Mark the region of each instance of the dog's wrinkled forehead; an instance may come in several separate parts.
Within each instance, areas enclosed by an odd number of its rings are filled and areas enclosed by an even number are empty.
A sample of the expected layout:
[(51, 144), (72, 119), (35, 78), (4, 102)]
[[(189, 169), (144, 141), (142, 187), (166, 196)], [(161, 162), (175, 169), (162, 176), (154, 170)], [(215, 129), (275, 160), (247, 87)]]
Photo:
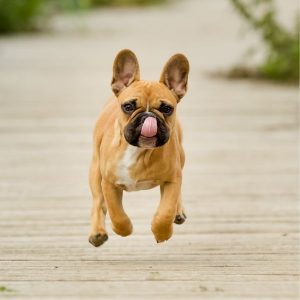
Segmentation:
[(139, 106), (143, 107), (146, 109), (150, 107), (155, 107), (159, 105), (163, 101), (168, 103), (175, 107), (177, 105), (177, 101), (175, 97), (171, 91), (163, 84), (158, 82), (142, 81), (135, 82), (127, 88), (122, 91), (118, 98), (121, 103), (123, 103), (132, 99), (136, 99)]

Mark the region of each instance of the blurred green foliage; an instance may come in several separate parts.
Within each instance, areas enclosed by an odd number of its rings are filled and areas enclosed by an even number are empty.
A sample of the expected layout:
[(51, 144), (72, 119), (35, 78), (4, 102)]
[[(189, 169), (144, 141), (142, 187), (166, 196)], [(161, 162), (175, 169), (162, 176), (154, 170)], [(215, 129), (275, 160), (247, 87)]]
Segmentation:
[(166, 0), (45, 0), (41, 2), (43, 2), (47, 4), (48, 9), (49, 9), (53, 8), (60, 11), (63, 10), (67, 10), (88, 9), (96, 7), (111, 6), (144, 6), (163, 3)]
[(12, 292), (14, 291), (4, 286), (0, 286), (0, 292)]
[(288, 30), (279, 23), (276, 17), (276, 8), (273, 0), (230, 0), (238, 12), (248, 23), (252, 28), (260, 34), (266, 48), (266, 55), (264, 60), (261, 65), (259, 65), (255, 71), (252, 70), (248, 72), (242, 67), (238, 67), (233, 70), (233, 74), (240, 75), (244, 77), (248, 74), (249, 76), (253, 75), (274, 80), (282, 80), (299, 81), (299, 13), (297, 12), (295, 24), (293, 30)]
[(110, 5), (115, 6), (143, 6), (157, 4), (164, 2), (163, 0), (90, 0), (91, 5), (94, 6), (106, 6)]
[(35, 18), (40, 12), (41, 0), (0, 0), (0, 33), (12, 32), (17, 31), (25, 30), (29, 30), (33, 29), (35, 22)]
[(49, 16), (51, 14), (63, 11), (69, 11), (89, 9), (94, 7), (109, 6), (141, 6), (164, 3), (167, 0), (0, 0), (0, 34), (22, 31), (27, 31), (37, 29), (37, 20), (41, 17)]

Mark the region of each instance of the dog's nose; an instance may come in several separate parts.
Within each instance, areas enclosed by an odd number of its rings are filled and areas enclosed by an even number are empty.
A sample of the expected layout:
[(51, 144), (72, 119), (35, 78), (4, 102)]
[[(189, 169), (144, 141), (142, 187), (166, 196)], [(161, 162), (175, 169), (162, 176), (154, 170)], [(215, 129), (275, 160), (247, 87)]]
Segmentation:
[(147, 112), (149, 111), (145, 112), (145, 115), (147, 115), (147, 117), (155, 117), (155, 114), (152, 112)]

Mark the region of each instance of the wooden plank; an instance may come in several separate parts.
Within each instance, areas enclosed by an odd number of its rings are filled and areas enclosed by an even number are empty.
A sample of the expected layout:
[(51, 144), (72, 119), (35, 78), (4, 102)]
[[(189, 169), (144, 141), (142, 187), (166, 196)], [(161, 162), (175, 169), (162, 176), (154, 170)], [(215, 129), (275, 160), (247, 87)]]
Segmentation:
[(68, 299), (105, 299), (109, 298), (118, 299), (174, 299), (174, 293), (178, 299), (195, 299), (199, 298), (210, 299), (219, 299), (224, 297), (232, 299), (238, 299), (242, 293), (246, 299), (256, 298), (258, 293), (261, 298), (268, 299), (270, 294), (270, 289), (274, 294), (271, 299), (295, 299), (294, 296), (297, 292), (297, 284), (290, 282), (281, 283), (276, 281), (266, 282), (251, 282), (233, 281), (229, 282), (219, 281), (185, 281), (181, 280), (175, 281), (153, 281), (103, 281), (100, 283), (93, 281), (76, 281), (70, 282), (66, 281), (46, 282), (42, 282), (20, 281), (13, 284), (9, 281), (3, 283), (13, 291), (5, 293), (10, 299), (14, 299), (14, 296), (19, 299), (29, 299), (27, 295), (31, 295), (32, 298), (37, 299), (44, 298), (46, 290), (48, 295), (47, 299), (55, 299), (62, 297)]
[[(0, 299), (242, 299), (299, 299), (299, 290), (298, 125), (298, 88), (259, 82), (218, 80), (207, 76), (200, 72), (224, 66), (225, 60), (230, 66), (240, 54), (243, 46), (235, 37), (239, 22), (226, 0), (213, 1), (203, 0), (178, 3), (163, 10), (157, 9), (134, 11), (102, 10), (85, 14), (86, 34), (76, 32), (78, 17), (66, 16), (54, 20), (55, 31), (51, 35), (45, 34), (1, 38), (0, 51), (0, 288)], [(174, 227), (174, 236), (167, 243), (156, 244), (149, 225), (159, 201), (159, 189), (124, 194), (124, 205), (133, 222), (135, 232), (128, 239), (114, 235), (107, 218), (109, 240), (103, 247), (95, 249), (87, 241), (91, 200), (87, 179), (92, 147), (91, 140), (94, 123), (100, 110), (110, 93), (111, 63), (116, 52), (125, 45), (137, 50), (144, 78), (157, 78), (163, 63), (173, 52), (186, 52), (191, 62), (190, 91), (177, 109), (183, 124), (187, 161), (184, 172), (183, 195), (188, 218), (185, 224)], [(153, 31), (153, 39), (159, 41), (159, 52), (156, 43), (149, 43), (146, 33), (150, 27)], [(293, 0), (282, 1), (281, 13), (291, 8)], [(163, 29), (167, 25), (176, 30), (169, 30), (167, 40)], [(185, 15), (189, 21), (177, 23)], [(126, 26), (119, 26), (120, 17)], [(225, 41), (220, 52), (220, 41)], [(220, 28), (220, 19), (225, 20)]]

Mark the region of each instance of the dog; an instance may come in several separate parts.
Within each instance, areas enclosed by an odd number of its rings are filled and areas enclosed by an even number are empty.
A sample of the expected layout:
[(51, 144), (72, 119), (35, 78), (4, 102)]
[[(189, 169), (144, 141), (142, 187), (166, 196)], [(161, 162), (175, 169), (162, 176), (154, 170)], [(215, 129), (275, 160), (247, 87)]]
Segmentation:
[(122, 200), (123, 191), (133, 191), (149, 189), (160, 186), (161, 197), (159, 206), (152, 220), (151, 228), (157, 242), (167, 241), (173, 234), (173, 223), (182, 224), (186, 219), (181, 196), (182, 172), (185, 160), (185, 156), (182, 144), (182, 130), (176, 116), (176, 107), (187, 91), (189, 68), (189, 62), (183, 54), (176, 54), (169, 59), (163, 69), (159, 81), (153, 82), (140, 80), (140, 73), (138, 61), (135, 54), (131, 50), (125, 49), (117, 54), (113, 66), (113, 75), (111, 86), (115, 96), (111, 98), (101, 114), (96, 124), (93, 137), (93, 153), (89, 177), (89, 182), (93, 200), (93, 205), (91, 217), (92, 228), (89, 237), (89, 242), (96, 247), (100, 246), (109, 238), (105, 226), (105, 217), (108, 210), (114, 232), (122, 236), (127, 236), (131, 234), (133, 229), (131, 221), (123, 209)]

